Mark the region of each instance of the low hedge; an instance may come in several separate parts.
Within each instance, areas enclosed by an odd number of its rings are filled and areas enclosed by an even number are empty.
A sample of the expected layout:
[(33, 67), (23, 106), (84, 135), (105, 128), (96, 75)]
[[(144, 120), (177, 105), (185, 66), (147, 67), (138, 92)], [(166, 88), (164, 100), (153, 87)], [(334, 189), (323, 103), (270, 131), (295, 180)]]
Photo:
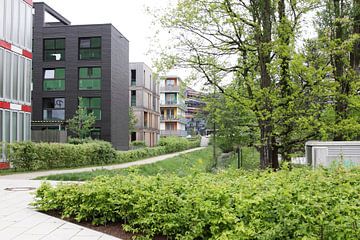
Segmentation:
[(144, 148), (127, 151), (117, 151), (112, 147), (110, 143), (103, 141), (91, 141), (87, 143), (71, 144), (49, 143), (42, 143), (24, 142), (8, 144), (8, 158), (13, 168), (21, 170), (36, 170), (60, 168), (64, 168), (84, 166), (95, 165), (102, 165), (135, 161), (141, 159), (179, 151), (199, 146), (199, 142), (195, 141), (190, 142), (185, 139), (186, 145), (182, 139), (177, 139), (157, 147), (151, 148)]
[(126, 176), (100, 177), (83, 184), (60, 185), (53, 187), (46, 182), (37, 191), (34, 205), (41, 211), (56, 211), (64, 217), (70, 217), (80, 221), (86, 221), (102, 225), (112, 222), (125, 223), (124, 228), (129, 231), (144, 233), (150, 238), (155, 235), (164, 235), (172, 239), (327, 239), (357, 239), (360, 235), (360, 168), (349, 170), (340, 169), (330, 170), (319, 169), (314, 171), (307, 169), (282, 170), (278, 172), (256, 171), (251, 172), (239, 171), (230, 171), (217, 174), (195, 174), (185, 177), (170, 175), (160, 175), (147, 177), (131, 174)]

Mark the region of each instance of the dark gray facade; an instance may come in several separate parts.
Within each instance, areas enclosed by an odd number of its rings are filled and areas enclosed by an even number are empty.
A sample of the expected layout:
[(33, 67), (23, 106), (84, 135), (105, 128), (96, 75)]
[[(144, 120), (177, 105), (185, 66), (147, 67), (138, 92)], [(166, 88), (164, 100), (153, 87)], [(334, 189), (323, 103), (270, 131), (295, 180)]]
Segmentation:
[[(45, 119), (44, 106), (44, 99), (65, 99), (65, 112), (64, 121), (73, 117), (79, 104), (78, 97), (87, 98), (101, 98), (100, 118), (96, 121), (95, 128), (99, 130), (101, 139), (111, 142), (116, 149), (124, 150), (128, 149), (128, 120), (129, 97), (128, 93), (129, 65), (129, 42), (125, 37), (110, 24), (86, 25), (70, 25), (70, 22), (64, 18), (44, 3), (34, 3), (35, 12), (34, 21), (33, 91), (32, 98), (33, 109), (32, 120), (35, 122), (43, 122), (45, 126), (49, 119)], [(79, 90), (80, 83), (79, 79), (80, 73), (80, 68), (87, 68), (101, 68), (101, 85), (100, 89), (94, 90)], [(93, 38), (95, 37), (101, 37), (101, 55), (100, 59), (92, 60), (80, 60), (80, 38)], [(59, 68), (65, 69), (65, 90), (45, 91), (44, 86), (45, 70)], [(45, 39), (65, 39), (65, 55), (64, 60), (52, 61), (45, 61), (44, 48)], [(47, 12), (60, 21), (56, 23), (45, 23), (45, 13)]]

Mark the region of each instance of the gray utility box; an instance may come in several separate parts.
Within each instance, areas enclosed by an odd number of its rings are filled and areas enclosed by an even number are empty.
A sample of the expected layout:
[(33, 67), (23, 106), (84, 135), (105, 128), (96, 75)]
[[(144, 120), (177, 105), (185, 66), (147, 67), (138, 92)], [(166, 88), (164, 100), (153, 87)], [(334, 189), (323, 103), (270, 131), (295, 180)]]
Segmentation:
[(315, 167), (321, 166), (328, 167), (334, 162), (342, 162), (346, 166), (353, 166), (357, 165), (360, 166), (360, 141), (334, 141), (330, 142), (312, 141), (308, 141), (305, 145), (305, 154), (307, 163), (312, 166)]

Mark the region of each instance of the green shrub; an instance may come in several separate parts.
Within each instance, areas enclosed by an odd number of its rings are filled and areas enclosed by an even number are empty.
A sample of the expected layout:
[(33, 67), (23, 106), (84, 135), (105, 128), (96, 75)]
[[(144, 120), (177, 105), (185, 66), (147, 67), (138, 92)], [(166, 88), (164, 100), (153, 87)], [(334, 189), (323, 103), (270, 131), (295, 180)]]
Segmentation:
[(89, 138), (77, 138), (69, 137), (67, 141), (67, 143), (77, 145), (87, 143), (107, 143), (107, 142), (102, 140)]
[(35, 205), (38, 209), (45, 211), (55, 210), (67, 217), (72, 217), (79, 221), (89, 221), (95, 224), (105, 224), (111, 222), (126, 222), (125, 229), (134, 232), (141, 232), (150, 236), (163, 235), (178, 239), (320, 239), (357, 239), (360, 234), (360, 168), (349, 170), (338, 169), (332, 170), (319, 169), (314, 171), (307, 169), (284, 170), (279, 172), (255, 171), (251, 172), (239, 171), (230, 171), (217, 174), (196, 174), (184, 177), (169, 175), (160, 175), (147, 177), (131, 174), (126, 176), (100, 177), (92, 181), (77, 185), (62, 185), (55, 187), (46, 184), (37, 190)]
[(108, 164), (116, 161), (116, 152), (108, 142), (94, 142), (76, 145), (70, 144), (48, 143), (19, 142), (21, 143), (13, 143), (9, 144), (9, 159), (13, 167), (17, 169), (36, 170), (42, 169), (63, 168), (90, 165)]
[(158, 144), (160, 146), (164, 146), (166, 150), (167, 153), (177, 152), (191, 148), (197, 147), (200, 145), (200, 141), (201, 140), (197, 139), (191, 141), (181, 137), (165, 137), (161, 138)]

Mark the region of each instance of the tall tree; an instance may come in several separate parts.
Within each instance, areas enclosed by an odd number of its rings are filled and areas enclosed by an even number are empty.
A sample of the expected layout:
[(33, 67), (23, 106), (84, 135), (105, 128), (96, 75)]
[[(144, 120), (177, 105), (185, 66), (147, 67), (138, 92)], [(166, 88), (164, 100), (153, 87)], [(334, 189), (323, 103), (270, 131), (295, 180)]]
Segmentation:
[[(257, 145), (260, 152), (261, 159), (260, 164), (262, 168), (270, 167), (278, 168), (278, 155), (279, 151), (287, 160), (295, 150), (291, 147), (304, 142), (307, 136), (312, 135), (311, 131), (301, 131), (310, 125), (307, 120), (316, 118), (319, 103), (308, 104), (314, 98), (312, 89), (323, 81), (311, 81), (311, 74), (316, 74), (316, 69), (303, 67), (305, 59), (295, 52), (294, 36), (296, 35), (302, 16), (313, 6), (316, 1), (310, 0), (293, 1), (277, 0), (251, 0), (247, 1), (231, 0), (180, 0), (175, 8), (167, 12), (161, 19), (162, 25), (170, 30), (174, 37), (170, 52), (162, 52), (163, 65), (167, 66), (171, 63), (179, 67), (195, 69), (200, 76), (217, 88), (224, 96), (248, 111), (252, 111), (256, 119), (260, 137)], [(302, 68), (303, 72), (297, 70)]]

